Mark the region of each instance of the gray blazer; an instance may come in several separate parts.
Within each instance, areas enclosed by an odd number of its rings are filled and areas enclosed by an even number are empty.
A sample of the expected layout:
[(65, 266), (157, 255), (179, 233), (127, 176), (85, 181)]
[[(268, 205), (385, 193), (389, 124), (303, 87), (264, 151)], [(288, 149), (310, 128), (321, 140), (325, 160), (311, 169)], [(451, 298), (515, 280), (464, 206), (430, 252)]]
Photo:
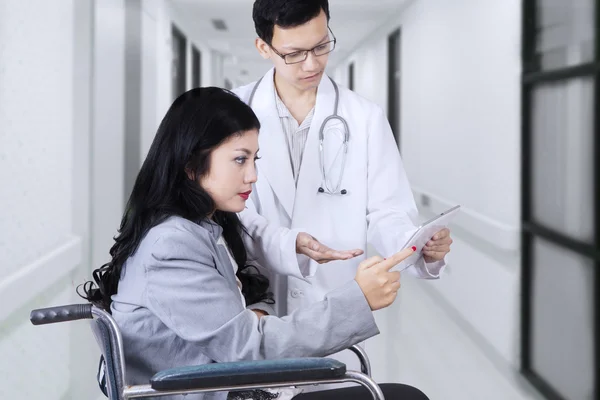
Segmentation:
[[(379, 333), (370, 308), (360, 288), (354, 280), (327, 295), (325, 299), (282, 318), (267, 316), (260, 319), (251, 311), (243, 307), (231, 263), (225, 248), (217, 243), (222, 227), (210, 222), (195, 223), (179, 217), (171, 217), (163, 223), (151, 229), (141, 243), (136, 253), (126, 262), (117, 293), (113, 298), (111, 311), (122, 333), (125, 352), (127, 384), (147, 384), (151, 376), (163, 369), (217, 362), (327, 356), (347, 348)], [(201, 399), (224, 399), (227, 393), (186, 396), (184, 400)], [(169, 398), (183, 399), (182, 395)]]

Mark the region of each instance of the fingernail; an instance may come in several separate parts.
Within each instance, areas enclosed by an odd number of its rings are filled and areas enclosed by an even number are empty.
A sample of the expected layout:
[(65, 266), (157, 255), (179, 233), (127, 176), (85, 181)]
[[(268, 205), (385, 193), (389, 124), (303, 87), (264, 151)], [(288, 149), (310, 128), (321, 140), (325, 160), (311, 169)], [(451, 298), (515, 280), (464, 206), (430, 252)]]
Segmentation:
[(388, 259), (386, 258), (382, 259), (384, 260)]
[(415, 251), (417, 250), (416, 246), (412, 246), (412, 250)]

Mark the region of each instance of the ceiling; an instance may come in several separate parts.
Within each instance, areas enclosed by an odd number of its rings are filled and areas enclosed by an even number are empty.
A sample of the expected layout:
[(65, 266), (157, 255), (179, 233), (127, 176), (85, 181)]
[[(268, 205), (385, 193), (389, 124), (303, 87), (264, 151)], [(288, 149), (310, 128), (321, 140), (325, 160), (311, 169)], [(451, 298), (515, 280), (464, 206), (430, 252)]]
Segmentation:
[[(270, 65), (259, 56), (254, 45), (256, 35), (252, 19), (253, 0), (171, 0), (174, 7), (194, 25), (196, 34), (202, 38), (203, 42), (213, 49), (218, 50), (227, 55), (224, 67), (226, 75), (240, 82), (249, 82), (263, 74)], [(330, 59), (330, 63), (335, 63), (346, 58), (356, 46), (390, 18), (398, 14), (406, 0), (329, 0), (331, 19), (330, 25), (338, 40), (336, 48)], [(216, 30), (210, 20), (222, 18), (227, 26), (227, 31)]]

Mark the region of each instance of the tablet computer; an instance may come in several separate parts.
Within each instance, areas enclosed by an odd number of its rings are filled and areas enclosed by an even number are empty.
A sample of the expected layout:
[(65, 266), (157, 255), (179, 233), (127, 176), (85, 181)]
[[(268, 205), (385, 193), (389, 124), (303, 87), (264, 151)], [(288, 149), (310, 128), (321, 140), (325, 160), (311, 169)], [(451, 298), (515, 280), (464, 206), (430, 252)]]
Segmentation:
[(416, 263), (422, 256), (422, 250), (426, 243), (432, 238), (434, 234), (447, 227), (452, 220), (460, 210), (461, 205), (457, 205), (437, 215), (420, 225), (411, 237), (407, 240), (402, 249), (404, 249), (415, 246), (416, 250), (413, 254), (393, 268), (392, 270), (401, 271)]

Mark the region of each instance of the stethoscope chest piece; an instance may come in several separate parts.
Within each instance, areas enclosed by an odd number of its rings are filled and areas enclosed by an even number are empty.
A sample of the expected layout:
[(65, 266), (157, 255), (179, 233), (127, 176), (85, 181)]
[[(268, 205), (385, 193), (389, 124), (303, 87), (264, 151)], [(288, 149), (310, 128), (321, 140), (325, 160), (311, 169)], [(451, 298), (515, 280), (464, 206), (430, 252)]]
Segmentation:
[[(334, 113), (325, 119), (322, 124), (319, 131), (319, 145), (321, 176), (321, 185), (319, 188), (318, 192), (321, 193), (333, 195), (345, 195), (348, 193), (346, 189), (340, 189), (344, 173), (347, 156), (349, 139), (350, 137), (348, 122), (338, 114), (339, 96), (339, 90), (336, 83), (332, 80), (331, 81), (334, 87), (336, 96), (335, 95)], [(328, 123), (338, 121), (341, 125), (342, 145), (343, 147), (340, 172), (334, 187), (330, 188), (325, 165), (324, 147), (325, 135), (325, 130)]]

